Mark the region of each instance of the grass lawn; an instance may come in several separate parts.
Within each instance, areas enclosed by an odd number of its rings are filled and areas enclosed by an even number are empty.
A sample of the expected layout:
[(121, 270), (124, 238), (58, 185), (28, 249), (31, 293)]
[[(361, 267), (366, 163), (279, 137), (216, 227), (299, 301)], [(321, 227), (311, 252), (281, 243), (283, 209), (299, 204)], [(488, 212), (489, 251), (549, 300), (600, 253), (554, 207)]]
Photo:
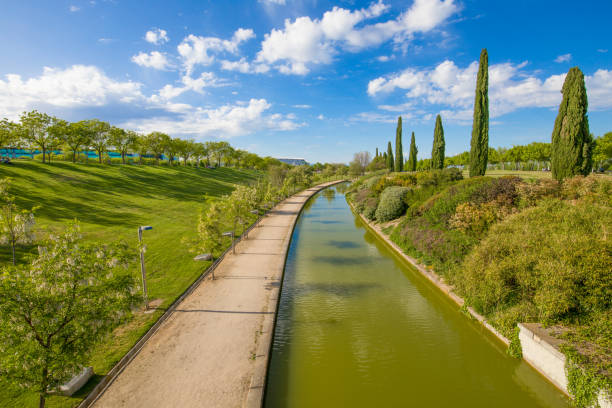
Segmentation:
[[(552, 175), (550, 171), (531, 171), (509, 170), (487, 170), (486, 175), (492, 177), (513, 176), (517, 176), (526, 179), (551, 179)], [(469, 178), (469, 171), (465, 169), (462, 173), (464, 178)]]
[[(194, 262), (188, 246), (181, 241), (195, 236), (198, 215), (205, 195), (218, 197), (231, 192), (235, 184), (256, 181), (258, 172), (225, 168), (214, 169), (174, 167), (75, 164), (63, 162), (44, 164), (34, 161), (15, 161), (13, 165), (0, 165), (0, 178), (9, 177), (13, 179), (12, 192), (17, 198), (17, 205), (26, 208), (41, 206), (36, 212), (37, 232), (42, 233), (57, 230), (71, 220), (78, 219), (86, 238), (101, 241), (122, 239), (137, 247), (137, 226), (150, 224), (154, 230), (144, 232), (144, 240), (147, 246), (146, 259), (149, 299), (161, 299), (161, 308), (168, 306), (196, 279), (209, 263)], [(161, 315), (162, 310), (151, 314), (137, 313), (129, 323), (116, 329), (114, 333), (97, 347), (91, 362), (97, 376), (72, 398), (52, 397), (47, 401), (48, 407), (71, 407), (77, 405), (80, 401)], [(38, 405), (38, 396), (10, 386), (0, 379), (0, 407), (33, 407)], [(0, 262), (10, 263), (10, 250), (3, 246), (0, 251)], [(133, 266), (134, 274), (141, 276), (135, 259)], [(25, 251), (34, 249), (17, 248), (22, 259)]]

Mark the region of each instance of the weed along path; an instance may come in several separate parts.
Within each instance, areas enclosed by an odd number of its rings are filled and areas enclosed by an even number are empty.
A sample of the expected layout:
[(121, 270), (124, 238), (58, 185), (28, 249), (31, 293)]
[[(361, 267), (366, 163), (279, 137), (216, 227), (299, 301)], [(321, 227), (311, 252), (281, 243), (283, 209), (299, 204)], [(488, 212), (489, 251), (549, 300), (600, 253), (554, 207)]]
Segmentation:
[(259, 407), (261, 403), (274, 320), (286, 255), (294, 225), (303, 206), (314, 193), (331, 183), (327, 183), (294, 195), (277, 206), (250, 233), (248, 239), (237, 244), (235, 255), (229, 253), (215, 271), (215, 280), (207, 279), (177, 306), (173, 313), (147, 342), (137, 355), (94, 404), (95, 408), (108, 407)]
[(350, 209), (339, 187), (331, 187), (316, 195), (302, 212), (295, 227), (286, 263), (265, 395), (265, 408), (408, 407), (508, 407), (569, 407), (568, 399), (524, 361), (506, 355), (506, 346), (481, 325), (461, 312), (457, 305), (375, 236)]

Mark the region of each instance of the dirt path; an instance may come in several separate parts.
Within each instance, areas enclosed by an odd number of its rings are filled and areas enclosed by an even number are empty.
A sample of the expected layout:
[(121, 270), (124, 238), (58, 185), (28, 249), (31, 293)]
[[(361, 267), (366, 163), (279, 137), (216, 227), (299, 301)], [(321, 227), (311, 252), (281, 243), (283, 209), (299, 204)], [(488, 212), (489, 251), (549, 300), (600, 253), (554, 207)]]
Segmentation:
[(236, 255), (228, 254), (215, 271), (215, 280), (208, 279), (181, 303), (159, 330), (150, 338), (141, 351), (94, 404), (95, 408), (110, 407), (257, 407), (261, 405), (268, 355), (273, 333), (273, 326), (286, 254), (295, 222), (304, 203), (321, 188), (334, 183), (327, 183), (294, 195), (280, 204), (251, 231), (249, 238), (236, 245)]

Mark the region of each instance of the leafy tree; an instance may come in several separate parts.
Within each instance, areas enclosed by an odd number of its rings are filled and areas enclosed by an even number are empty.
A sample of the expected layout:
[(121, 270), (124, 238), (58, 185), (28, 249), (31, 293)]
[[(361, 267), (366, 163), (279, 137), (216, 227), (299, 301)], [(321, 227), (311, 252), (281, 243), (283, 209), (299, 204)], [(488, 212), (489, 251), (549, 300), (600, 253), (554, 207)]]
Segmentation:
[(187, 166), (187, 162), (192, 155), (196, 152), (196, 143), (192, 140), (182, 140), (182, 138), (179, 142), (179, 154), (180, 156), (183, 160), (184, 165)]
[(159, 166), (160, 159), (164, 153), (166, 148), (168, 145), (170, 140), (170, 136), (161, 132), (152, 132), (146, 136), (148, 145), (149, 151), (153, 153), (157, 163)]
[(122, 163), (125, 164), (126, 160), (126, 156), (132, 148), (134, 148), (137, 140), (138, 134), (133, 131), (127, 131), (121, 128), (115, 127), (114, 126), (110, 129), (109, 134), (110, 138), (109, 139), (110, 145), (114, 147), (121, 155)]
[(555, 123), (552, 135), (551, 162), (553, 178), (559, 180), (579, 174), (588, 175), (592, 168), (593, 139), (589, 131), (587, 112), (588, 104), (584, 76), (579, 67), (574, 67), (569, 70), (562, 88), (563, 97)]
[(76, 160), (79, 151), (91, 144), (91, 133), (87, 121), (68, 123), (61, 131), (61, 136), (63, 144), (72, 152), (72, 158), (73, 164)]
[(394, 157), (393, 155), (391, 142), (389, 140), (388, 144), (387, 153), (387, 168), (391, 171), (395, 170), (394, 169)]
[(595, 145), (593, 157), (594, 162), (601, 168), (605, 168), (606, 164), (608, 164), (612, 159), (612, 132), (608, 132), (602, 136), (595, 139)]
[(368, 171), (373, 171), (382, 170), (387, 168), (387, 165), (385, 159), (383, 155), (379, 155), (373, 159), (368, 165), (366, 169)]
[(22, 134), (25, 140), (42, 151), (43, 157), (43, 163), (45, 163), (45, 157), (48, 150), (57, 144), (57, 140), (55, 136), (49, 129), (53, 123), (53, 118), (46, 114), (33, 110), (33, 111), (22, 114), (20, 119)]
[(216, 202), (211, 202), (206, 210), (200, 213), (197, 230), (199, 239), (198, 248), (201, 252), (210, 253), (214, 258), (220, 255), (223, 249), (221, 225), (219, 221), (223, 216), (223, 209), (220, 203)]
[(431, 160), (431, 169), (444, 169), (445, 150), (445, 146), (444, 133), (441, 117), (438, 113), (436, 120)]
[(481, 51), (480, 57), (475, 96), (473, 122), (471, 143), (469, 171), (470, 177), (479, 176), (483, 176), (486, 172), (488, 160), (489, 107), (488, 94), (488, 54), (486, 48)]
[(415, 135), (413, 131), (412, 133), (410, 145), (409, 156), (407, 166), (407, 170), (410, 171), (416, 171), (417, 161), (417, 156), (418, 150), (416, 146), (415, 139)]
[(134, 148), (136, 152), (139, 156), (139, 163), (142, 164), (144, 156), (147, 156), (150, 152), (151, 151), (150, 146), (150, 140), (148, 136), (149, 135), (139, 135), (136, 140)]
[(97, 152), (99, 163), (102, 163), (104, 153), (107, 151), (110, 143), (110, 133), (111, 127), (109, 123), (95, 119), (85, 121), (85, 125), (87, 128), (90, 135), (90, 144), (93, 149)]
[(396, 142), (395, 158), (394, 169), (397, 173), (403, 171), (403, 163), (404, 165), (402, 142), (402, 120), (401, 115), (398, 119), (398, 122), (396, 130), (396, 139), (395, 144)]
[[(195, 142), (194, 145), (193, 157), (196, 159), (196, 167), (199, 168), (202, 158), (206, 156), (206, 154), (205, 147), (203, 143)], [(250, 153), (247, 152), (247, 157), (250, 155), (254, 155), (255, 157), (259, 157), (257, 155)]]
[(31, 230), (34, 223), (34, 212), (36, 208), (28, 211), (20, 209), (15, 203), (15, 198), (9, 191), (11, 182), (10, 178), (0, 179), (0, 241), (7, 244), (11, 247), (12, 257), (12, 264), (16, 265), (16, 246), (19, 244), (27, 244), (31, 242), (33, 237)]
[(82, 240), (77, 225), (72, 225), (58, 236), (51, 236), (31, 264), (2, 268), (0, 278), (0, 364), (3, 376), (17, 385), (36, 390), (40, 396), (39, 407), (44, 407), (48, 393), (76, 373), (88, 359), (94, 344), (130, 313), (130, 309), (138, 300), (135, 279), (123, 268), (134, 255), (125, 245), (109, 243), (88, 243)]
[(19, 125), (5, 118), (0, 121), (0, 148), (16, 148), (20, 141), (20, 129)]

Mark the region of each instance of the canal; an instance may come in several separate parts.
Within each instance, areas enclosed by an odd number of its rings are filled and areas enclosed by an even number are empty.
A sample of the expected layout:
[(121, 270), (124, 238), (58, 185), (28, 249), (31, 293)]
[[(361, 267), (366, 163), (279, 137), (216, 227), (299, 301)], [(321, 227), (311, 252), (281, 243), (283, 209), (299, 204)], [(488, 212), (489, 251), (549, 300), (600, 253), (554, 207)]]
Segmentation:
[(285, 269), (265, 396), (265, 407), (569, 407), (568, 399), (523, 361), (509, 357), (501, 343), (476, 322), (470, 320), (448, 299), (406, 263), (396, 256), (353, 215), (339, 187), (331, 187), (317, 194), (306, 205), (294, 231)]

